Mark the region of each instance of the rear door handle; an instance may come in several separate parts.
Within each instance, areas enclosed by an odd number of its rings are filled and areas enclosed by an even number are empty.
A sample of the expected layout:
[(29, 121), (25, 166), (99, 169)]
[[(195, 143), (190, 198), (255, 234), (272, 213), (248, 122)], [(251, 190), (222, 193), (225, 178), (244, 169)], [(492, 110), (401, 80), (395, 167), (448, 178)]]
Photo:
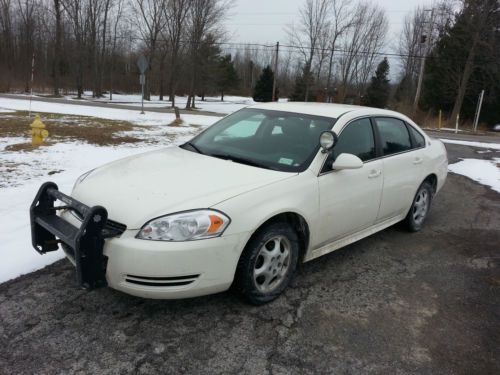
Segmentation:
[(418, 157), (414, 159), (413, 164), (418, 165), (416, 164), (421, 164), (423, 161), (424, 160), (420, 157)]
[(381, 175), (381, 170), (372, 170), (368, 176), (368, 178), (375, 178)]

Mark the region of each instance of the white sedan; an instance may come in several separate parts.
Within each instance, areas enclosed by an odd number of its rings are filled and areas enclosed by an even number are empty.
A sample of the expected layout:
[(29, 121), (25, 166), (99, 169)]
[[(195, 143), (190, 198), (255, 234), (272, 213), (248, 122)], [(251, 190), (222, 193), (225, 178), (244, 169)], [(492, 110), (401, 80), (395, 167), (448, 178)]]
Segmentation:
[(306, 262), (345, 246), (399, 222), (404, 221), (411, 232), (421, 229), (435, 195), (445, 183), (448, 162), (445, 148), (439, 140), (429, 138), (410, 118), (396, 112), (356, 106), (312, 103), (269, 103), (242, 109), (222, 119), (185, 144), (122, 159), (85, 173), (76, 181), (71, 197), (59, 192), (55, 183), (46, 183), (40, 189), (31, 207), (32, 243), (39, 253), (57, 250), (59, 243), (76, 267), (78, 284), (89, 289), (105, 285), (136, 296), (165, 299), (193, 297), (237, 288), (252, 304), (267, 303), (281, 294), (289, 284), (299, 262)]

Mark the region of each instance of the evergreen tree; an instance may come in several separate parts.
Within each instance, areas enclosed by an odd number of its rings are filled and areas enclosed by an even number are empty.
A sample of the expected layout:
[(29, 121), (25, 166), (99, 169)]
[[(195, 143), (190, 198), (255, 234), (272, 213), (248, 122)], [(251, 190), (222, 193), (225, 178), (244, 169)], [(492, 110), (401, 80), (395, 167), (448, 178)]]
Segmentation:
[(290, 101), (305, 101), (306, 86), (305, 81), (303, 74), (299, 74), (296, 78), (294, 87), (293, 92), (289, 98)]
[(491, 0), (479, 1), (467, 0), (464, 7), (456, 16), (456, 20), (443, 30), (427, 60), (423, 83), (421, 104), (423, 109), (442, 110), (450, 116), (451, 123), (454, 127), (453, 113), (460, 114), (461, 119), (473, 119), (479, 94), (483, 88), (485, 93), (480, 120), (494, 124), (498, 122), (500, 114), (500, 32), (493, 25), (500, 25), (500, 12), (495, 11), (495, 2)]
[(221, 101), (225, 100), (224, 99), (224, 92), (237, 87), (239, 83), (239, 78), (235, 68), (230, 54), (219, 57), (217, 73), (217, 80), (216, 84), (221, 94)]
[[(314, 95), (311, 95), (311, 89), (314, 85), (313, 75), (310, 69), (306, 67), (303, 68), (302, 73), (297, 76), (295, 82), (293, 92), (290, 97), (289, 96), (290, 101), (302, 101), (300, 102), (306, 101), (306, 95), (308, 98), (308, 102), (312, 98), (314, 98)], [(309, 91), (307, 96), (306, 93), (308, 89)], [(307, 86), (307, 81), (310, 83)]]
[(389, 64), (387, 58), (384, 58), (379, 64), (375, 72), (375, 76), (372, 77), (371, 82), (363, 99), (363, 104), (368, 106), (380, 108), (385, 108), (387, 104), (390, 92), (390, 88), (388, 76), (389, 72)]
[(273, 100), (272, 95), (273, 88), (274, 74), (269, 65), (265, 68), (264, 68), (255, 86), (254, 91), (253, 97), (254, 101), (259, 102), (270, 102)]
[(199, 70), (196, 77), (198, 80), (197, 88), (198, 94), (204, 102), (205, 98), (205, 94), (213, 92), (215, 87), (216, 87), (218, 76), (219, 61), (221, 53), (221, 49), (215, 42), (213, 35), (209, 34), (204, 40), (204, 41), (200, 46), (198, 53), (199, 58), (198, 61)]

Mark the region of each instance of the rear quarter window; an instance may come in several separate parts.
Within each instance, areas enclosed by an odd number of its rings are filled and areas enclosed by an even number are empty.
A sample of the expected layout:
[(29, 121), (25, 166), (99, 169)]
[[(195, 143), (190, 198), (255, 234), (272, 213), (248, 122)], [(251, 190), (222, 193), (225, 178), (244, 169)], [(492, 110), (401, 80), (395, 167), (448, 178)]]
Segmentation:
[(415, 148), (420, 148), (425, 146), (425, 139), (421, 133), (416, 130), (413, 126), (409, 125), (408, 126), (409, 130), (413, 138), (414, 142)]

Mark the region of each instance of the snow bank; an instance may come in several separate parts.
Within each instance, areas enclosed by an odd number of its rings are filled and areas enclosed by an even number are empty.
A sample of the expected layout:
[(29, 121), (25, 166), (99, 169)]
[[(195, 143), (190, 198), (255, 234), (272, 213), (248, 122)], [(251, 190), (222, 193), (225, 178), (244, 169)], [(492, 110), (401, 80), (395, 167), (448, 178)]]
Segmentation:
[[(63, 192), (70, 193), (74, 182), (84, 172), (109, 162), (131, 155), (185, 142), (202, 129), (191, 127), (168, 127), (163, 125), (173, 120), (174, 115), (156, 114), (149, 113), (142, 117), (133, 111), (36, 102), (32, 102), (35, 111), (99, 117), (108, 119), (133, 121), (137, 124), (153, 125), (125, 133), (139, 137), (145, 142), (115, 146), (100, 146), (74, 141), (62, 142), (44, 146), (29, 152), (9, 151), (5, 148), (10, 145), (29, 142), (29, 136), (0, 138), (0, 283), (26, 273), (33, 272), (65, 256), (61, 250), (41, 256), (32, 248), (29, 221), (29, 207), (40, 185), (46, 181), (54, 181)], [(182, 116), (185, 121), (204, 127), (218, 120), (218, 117), (193, 115)], [(24, 100), (0, 99), (0, 107), (7, 106), (12, 109), (25, 110), (29, 103)]]
[[(206, 111), (228, 114), (255, 103), (251, 97), (233, 96), (228, 95), (224, 97), (224, 101), (220, 101), (220, 97), (205, 97), (205, 101), (201, 101), (201, 98), (197, 97), (196, 100), (196, 105), (198, 109)], [(100, 99), (91, 98), (91, 93), (87, 92), (84, 98), (94, 101), (104, 102), (116, 104), (124, 104), (128, 105), (141, 106), (141, 94), (113, 94), (113, 99), (111, 102), (108, 95)], [(149, 108), (168, 107), (172, 104), (168, 100), (160, 101), (158, 97), (154, 97), (152, 96), (150, 101), (145, 101), (144, 106)], [(178, 107), (183, 108), (186, 104), (187, 100), (187, 96), (175, 96), (175, 102)]]
[(492, 160), (468, 159), (464, 159), (456, 163), (449, 165), (449, 171), (465, 176), (479, 183), (490, 187), (491, 189), (500, 193), (500, 158), (495, 158)]

